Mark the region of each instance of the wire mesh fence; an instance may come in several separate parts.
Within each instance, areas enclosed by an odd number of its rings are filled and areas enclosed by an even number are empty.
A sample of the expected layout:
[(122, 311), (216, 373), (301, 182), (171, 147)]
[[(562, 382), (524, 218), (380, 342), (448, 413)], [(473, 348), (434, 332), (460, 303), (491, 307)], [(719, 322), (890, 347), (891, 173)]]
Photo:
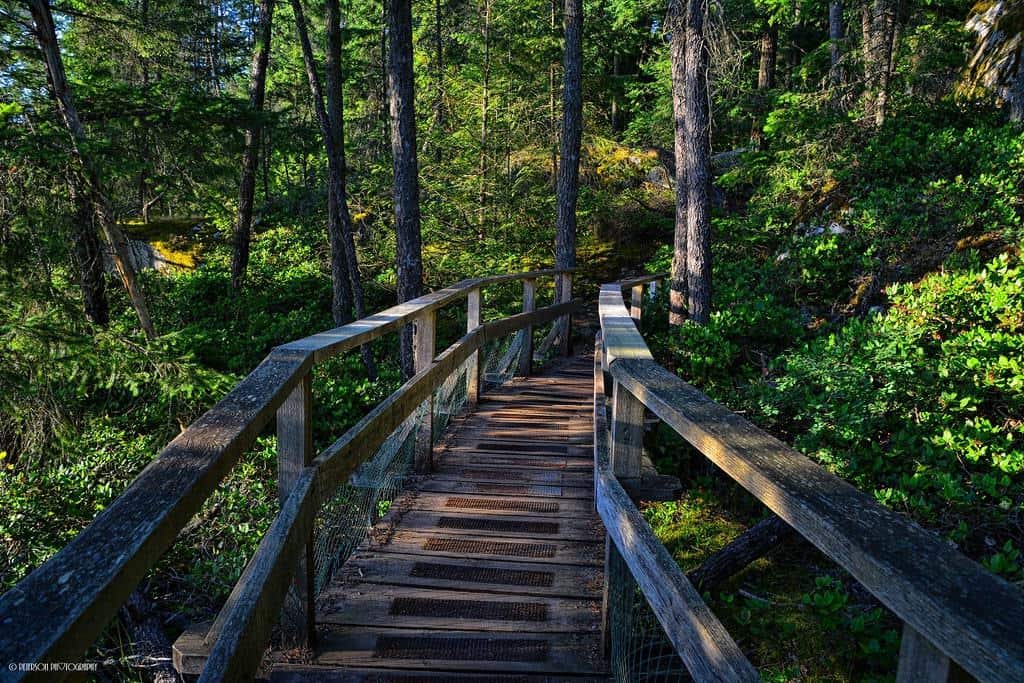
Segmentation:
[(609, 547), (606, 577), (608, 594), (610, 654), (610, 665), (614, 680), (623, 683), (666, 683), (691, 680), (681, 659), (670, 642), (629, 570), (628, 566), (612, 542)]

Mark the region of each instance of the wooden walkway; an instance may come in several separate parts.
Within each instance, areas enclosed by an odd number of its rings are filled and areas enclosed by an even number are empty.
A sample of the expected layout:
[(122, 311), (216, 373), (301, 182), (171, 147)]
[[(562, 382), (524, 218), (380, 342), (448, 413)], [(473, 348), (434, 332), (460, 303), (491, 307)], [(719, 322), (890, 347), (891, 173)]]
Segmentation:
[(454, 422), (436, 453), (434, 471), (397, 501), (390, 522), (381, 523), (320, 596), (317, 612), (319, 646), (311, 664), (274, 666), (271, 681), (511, 681), (608, 680), (600, 648), (601, 593), (603, 588), (603, 528), (593, 508), (592, 355), (563, 360), (553, 370), (486, 393), (477, 410)]

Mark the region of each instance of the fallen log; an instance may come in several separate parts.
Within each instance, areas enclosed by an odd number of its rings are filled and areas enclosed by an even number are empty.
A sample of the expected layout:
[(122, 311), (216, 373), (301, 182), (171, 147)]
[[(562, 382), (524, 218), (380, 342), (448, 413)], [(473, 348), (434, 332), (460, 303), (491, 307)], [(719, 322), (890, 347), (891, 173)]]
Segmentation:
[(762, 557), (795, 534), (794, 529), (776, 515), (771, 515), (746, 531), (730, 543), (687, 574), (688, 579), (702, 592), (712, 590), (756, 560)]

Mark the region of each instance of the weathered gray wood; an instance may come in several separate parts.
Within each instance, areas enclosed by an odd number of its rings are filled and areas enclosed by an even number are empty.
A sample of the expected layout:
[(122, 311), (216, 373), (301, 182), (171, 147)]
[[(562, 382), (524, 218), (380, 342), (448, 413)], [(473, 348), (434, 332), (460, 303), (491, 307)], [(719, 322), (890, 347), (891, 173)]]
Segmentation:
[[(0, 597), (0, 662), (79, 661), (149, 569), (166, 550), (241, 455), (249, 447), (312, 362), (308, 355), (275, 351), (221, 401), (176, 438), (94, 522), (52, 558)], [(44, 680), (53, 674), (20, 672), (12, 678)]]
[(615, 360), (628, 358), (649, 360), (653, 361), (653, 357), (636, 328), (634, 322), (624, 304), (621, 287), (617, 284), (602, 286), (599, 296), (599, 311), (604, 347), (604, 361), (606, 370)]
[[(295, 483), (313, 458), (312, 428), (312, 373), (307, 373), (289, 395), (277, 412), (278, 468), (278, 497), (283, 506), (294, 488)], [(303, 613), (296, 632), (285, 634), (285, 638), (297, 645), (304, 645), (311, 648), (315, 646), (315, 611), (313, 585), (312, 535), (311, 534), (294, 570), (292, 585), (300, 602)], [(220, 635), (216, 627), (212, 632), (211, 642)]]
[(636, 323), (640, 323), (642, 316), (642, 310), (644, 286), (643, 284), (636, 284), (631, 289), (631, 301), (630, 316)]
[[(419, 374), (433, 364), (436, 353), (436, 311), (431, 310), (416, 318), (414, 322), (413, 345), (414, 371)], [(421, 473), (429, 472), (432, 467), (432, 456), (434, 432), (433, 425), (434, 401), (433, 391), (424, 400), (425, 405), (424, 418), (417, 435), (414, 458), (414, 469)]]
[[(571, 314), (567, 314), (559, 320), (560, 333), (559, 342), (562, 356), (569, 356), (571, 351), (572, 319)], [(561, 299), (560, 303), (572, 301), (573, 272), (569, 271), (560, 273), (556, 277), (559, 282), (556, 289), (561, 292)]]
[(622, 292), (637, 285), (641, 285), (656, 282), (667, 278), (669, 273), (658, 273), (654, 274), (637, 276), (620, 280), (607, 286), (617, 286)]
[[(481, 368), (479, 351), (474, 351), (467, 361), (467, 402), (471, 410), (475, 409), (479, 402), (480, 390), (480, 376)], [(473, 288), (467, 294), (467, 333), (475, 330), (481, 324), (481, 288)]]
[(547, 643), (548, 655), (543, 661), (529, 662), (513, 660), (496, 662), (492, 660), (445, 659), (440, 656), (398, 660), (376, 657), (374, 653), (378, 637), (382, 635), (408, 636), (409, 632), (403, 629), (382, 628), (371, 630), (348, 628), (330, 628), (324, 634), (324, 649), (313, 662), (322, 666), (346, 667), (376, 667), (385, 666), (390, 669), (465, 671), (493, 672), (497, 669), (509, 673), (517, 672), (597, 674), (605, 673), (605, 665), (601, 657), (596, 634), (537, 634), (530, 632), (508, 633), (495, 633), (454, 630), (440, 630), (418, 635), (440, 638), (485, 638), (491, 641), (537, 639)]
[(707, 681), (736, 680), (757, 681), (759, 677), (722, 625), (704, 603), (696, 589), (686, 580), (672, 558), (652, 533), (626, 493), (608, 471), (604, 470), (597, 474), (597, 505), (611, 541), (621, 554), (636, 582), (673, 645), (696, 680)]
[(696, 681), (761, 681), (759, 675), (703, 600), (698, 592), (682, 573), (674, 559), (654, 535), (639, 511), (619, 484), (610, 469), (608, 441), (604, 433), (595, 429), (596, 498), (598, 511), (611, 540), (615, 545), (666, 634)]
[(258, 669), (269, 637), (287, 595), (294, 568), (307, 549), (317, 509), (316, 474), (312, 468), (306, 468), (296, 481), (282, 509), (261, 541), (253, 558), (244, 571), (211, 629), (217, 636), (199, 682), (208, 683), (225, 680), (251, 680)]
[[(400, 553), (404, 555), (416, 555), (426, 558), (446, 558), (460, 560), (514, 561), (545, 566), (563, 565), (602, 567), (602, 545), (598, 542), (586, 542), (557, 539), (547, 540), (510, 538), (505, 541), (510, 547), (495, 547), (470, 542), (475, 541), (492, 542), (496, 540), (492, 537), (471, 537), (464, 534), (443, 534), (435, 532), (423, 533), (399, 529), (387, 544), (368, 548), (374, 552), (385, 553)], [(545, 552), (543, 557), (520, 553), (524, 546), (528, 549), (538, 545), (553, 546), (553, 554)], [(452, 539), (460, 541), (470, 541), (467, 545), (447, 547), (436, 543), (445, 539)], [(586, 511), (580, 510), (574, 514), (582, 515), (593, 510), (592, 503)], [(422, 506), (428, 510), (436, 508)], [(536, 516), (530, 515), (531, 521)]]
[[(466, 535), (538, 540), (553, 539), (568, 541), (599, 542), (603, 534), (600, 524), (592, 516), (580, 517), (552, 516), (527, 518), (513, 513), (483, 517), (470, 511), (436, 510), (421, 510), (413, 509), (402, 515), (401, 524), (403, 529), (421, 533), (431, 532), (450, 535)], [(497, 522), (503, 525), (500, 529), (478, 528), (471, 525), (461, 526), (451, 522)], [(551, 532), (540, 533), (535, 528), (531, 528), (530, 523), (541, 523), (551, 527)]]
[(954, 662), (908, 624), (904, 624), (900, 649), (897, 683), (967, 683), (973, 680)]
[(792, 528), (777, 516), (772, 515), (744, 532), (725, 547), (708, 558), (687, 574), (687, 578), (702, 592), (714, 591), (720, 583), (728, 579), (779, 545), (795, 533)]
[[(490, 633), (530, 631), (541, 633), (588, 631), (595, 625), (593, 613), (597, 606), (596, 601), (587, 599), (499, 594), (472, 590), (473, 586), (463, 585), (457, 591), (404, 585), (386, 585), (359, 582), (345, 583), (338, 582), (325, 590), (319, 601), (322, 607), (319, 622), (324, 625), (390, 627), (399, 623), (405, 628), (420, 630), (453, 628), (483, 631)], [(506, 609), (517, 604), (524, 605), (537, 616), (544, 612), (545, 619), (488, 618), (479, 614), (484, 605), (507, 605)], [(396, 600), (435, 601), (436, 608), (429, 614), (392, 614), (392, 608)], [(473, 560), (464, 557), (461, 566), (472, 566)]]
[[(269, 683), (378, 683), (382, 681), (417, 683), (433, 681), (440, 683), (480, 683), (481, 679), (479, 672), (469, 672), (457, 673), (449, 670), (423, 671), (421, 663), (416, 663), (415, 670), (406, 677), (394, 669), (368, 668), (361, 666), (357, 669), (350, 668), (347, 664), (344, 669), (321, 667), (310, 665), (280, 664), (275, 666), (270, 676)], [(487, 683), (607, 683), (608, 679), (607, 675), (575, 676), (555, 676), (543, 673), (522, 673), (505, 675), (489, 672), (486, 676)]]
[(1024, 622), (1024, 592), (966, 558), (939, 538), (892, 511), (711, 399), (651, 361), (624, 359), (611, 364), (611, 374), (665, 422), (802, 535), (862, 583), (880, 601), (981, 681), (1024, 680), (1024, 641), (1019, 634), (1019, 625)]
[[(517, 374), (522, 377), (528, 377), (532, 374), (534, 345), (533, 338), (533, 325), (523, 328), (524, 343)], [(536, 302), (536, 279), (523, 279), (523, 294), (522, 313), (530, 313), (535, 310)]]
[(611, 456), (612, 468), (615, 476), (622, 478), (639, 478), (641, 474), (641, 465), (643, 453), (644, 417), (644, 405), (619, 383), (615, 382), (613, 387), (611, 437), (612, 437)]

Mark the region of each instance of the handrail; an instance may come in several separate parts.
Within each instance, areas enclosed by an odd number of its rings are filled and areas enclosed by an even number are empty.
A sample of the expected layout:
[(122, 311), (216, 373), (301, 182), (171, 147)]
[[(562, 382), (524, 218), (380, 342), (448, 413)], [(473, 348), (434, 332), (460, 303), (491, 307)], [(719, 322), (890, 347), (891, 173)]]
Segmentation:
[(432, 365), (409, 380), (322, 453), (304, 470), (291, 494), (244, 571), (206, 638), (214, 644), (200, 681), (249, 680), (256, 672), (275, 617), (282, 606), (287, 586), (288, 570), (298, 563), (304, 540), (312, 527), (316, 512), (359, 465), (374, 453), (392, 431), (400, 426), (442, 382), (487, 342), (526, 327), (551, 321), (580, 308), (580, 301), (572, 301), (486, 323), (465, 335), (440, 355)]
[[(465, 280), (355, 322), (274, 348), (267, 357), (220, 401), (174, 439), (94, 521), (59, 552), (0, 597), (0, 662), (28, 661), (33, 662), (75, 661), (91, 646), (147, 572), (175, 541), (179, 531), (186, 525), (315, 364), (394, 331), (488, 285), (513, 280), (531, 281), (544, 276), (567, 277), (576, 269), (554, 269)], [(15, 678), (53, 678), (53, 673), (17, 672)]]
[(909, 681), (922, 666), (949, 671), (949, 658), (980, 681), (1024, 681), (1024, 640), (1020, 628), (1024, 621), (1024, 592), (988, 571), (913, 522), (887, 508), (733, 412), (715, 402), (654, 362), (622, 299), (623, 284), (613, 283), (602, 286), (598, 313), (605, 336), (608, 372), (615, 381), (615, 393), (629, 393), (857, 580), (905, 623), (898, 681)]
[[(602, 340), (599, 332), (595, 344), (594, 415), (595, 499), (597, 509), (609, 537), (626, 563), (668, 638), (696, 681), (761, 681), (760, 676), (681, 570), (671, 555), (659, 541), (611, 469), (608, 439), (603, 371), (601, 366)], [(610, 581), (606, 570), (605, 581)]]

